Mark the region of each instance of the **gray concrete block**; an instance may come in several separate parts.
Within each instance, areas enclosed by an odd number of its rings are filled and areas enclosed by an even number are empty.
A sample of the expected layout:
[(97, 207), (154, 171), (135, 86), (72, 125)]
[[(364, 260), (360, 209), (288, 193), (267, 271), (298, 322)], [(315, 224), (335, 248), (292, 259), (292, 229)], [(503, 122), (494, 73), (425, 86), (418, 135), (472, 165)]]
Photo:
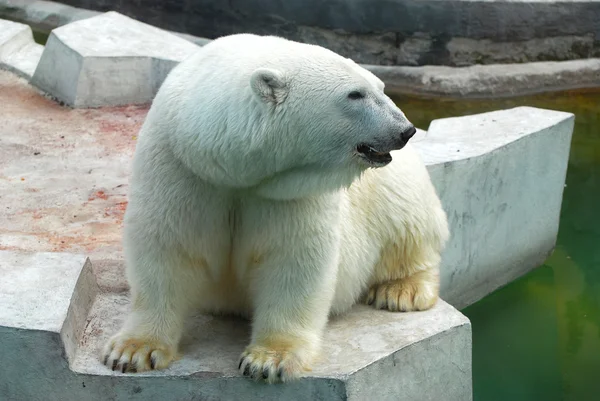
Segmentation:
[[(0, 250), (0, 322), (0, 327), (6, 334), (28, 336), (32, 331), (47, 333), (40, 338), (53, 344), (62, 339), (66, 356), (70, 360), (74, 358), (76, 349), (82, 336), (88, 314), (99, 289), (91, 269), (91, 264), (85, 256), (62, 253), (29, 253)], [(0, 345), (4, 352), (19, 354), (23, 349), (4, 348), (4, 338), (0, 337)], [(40, 347), (48, 346), (48, 343), (40, 343)]]
[[(99, 349), (107, 338), (120, 326), (129, 306), (127, 294), (106, 293), (98, 294), (89, 264), (84, 257), (62, 254), (25, 254), (0, 251), (0, 267), (3, 277), (9, 277), (0, 287), (0, 306), (13, 305), (0, 316), (0, 387), (2, 395), (10, 399), (34, 401), (68, 400), (171, 400), (194, 399), (227, 400), (363, 400), (367, 398), (381, 400), (428, 400), (471, 401), (471, 329), (468, 319), (442, 300), (433, 309), (424, 312), (392, 313), (358, 305), (346, 316), (336, 318), (329, 323), (324, 340), (323, 357), (306, 377), (295, 383), (267, 386), (242, 377), (237, 369), (238, 358), (249, 340), (250, 328), (245, 320), (199, 315), (191, 319), (182, 342), (182, 357), (165, 370), (138, 374), (124, 374), (110, 370), (99, 362)], [(34, 351), (36, 358), (23, 358), (23, 353)]]
[(415, 144), (423, 156), (449, 219), (451, 238), (444, 253), (441, 270), (442, 285), (441, 296), (457, 308), (465, 307), (543, 263), (555, 247), (574, 122), (573, 114), (528, 107), (519, 107), (513, 109), (433, 121), (426, 134)]
[(139, 22), (114, 12), (109, 12), (98, 16), (77, 21), (56, 29), (51, 33), (31, 83), (63, 102), (74, 107), (95, 107), (147, 103), (151, 101), (168, 73), (176, 64), (197, 50), (197, 46), (188, 41), (154, 27)]
[(11, 71), (29, 80), (33, 74), (41, 56), (43, 50), (43, 46), (35, 44), (31, 28), (26, 25), (5, 20), (0, 19), (0, 68)]
[[(469, 400), (471, 392), (471, 341), (470, 326), (466, 317), (441, 300), (435, 308), (427, 312), (407, 313), (390, 313), (358, 305), (347, 315), (331, 321), (324, 337), (323, 358), (305, 378), (296, 384), (268, 387), (250, 384), (237, 371), (237, 361), (249, 339), (250, 329), (246, 322), (238, 319), (197, 316), (189, 326), (182, 342), (182, 358), (165, 370), (147, 373), (142, 376), (161, 378), (169, 377), (188, 378), (193, 381), (193, 393), (200, 397), (218, 400), (243, 399), (254, 400), (333, 400), (363, 400), (366, 394), (380, 400), (439, 400), (439, 394), (445, 394), (448, 400)], [(98, 353), (105, 340), (120, 327), (128, 309), (129, 301), (126, 295), (111, 294), (99, 298), (91, 312), (84, 340), (85, 344), (71, 368), (77, 373), (119, 378), (125, 383), (131, 375), (111, 371), (99, 362)], [(184, 399), (191, 395), (188, 382), (182, 381), (171, 386), (172, 393), (169, 399)], [(428, 377), (439, 379), (424, 387), (420, 381), (414, 382), (415, 376), (427, 371)], [(218, 380), (228, 384), (217, 392), (207, 384)]]
[(86, 258), (81, 256), (55, 253), (23, 253), (0, 250), (0, 306), (0, 325), (7, 327), (55, 332), (59, 332), (66, 318), (72, 295), (75, 289), (79, 274), (86, 262)]
[(31, 29), (26, 25), (5, 20), (0, 19), (0, 60), (13, 53), (17, 52), (23, 46), (29, 43), (29, 39), (33, 40)]

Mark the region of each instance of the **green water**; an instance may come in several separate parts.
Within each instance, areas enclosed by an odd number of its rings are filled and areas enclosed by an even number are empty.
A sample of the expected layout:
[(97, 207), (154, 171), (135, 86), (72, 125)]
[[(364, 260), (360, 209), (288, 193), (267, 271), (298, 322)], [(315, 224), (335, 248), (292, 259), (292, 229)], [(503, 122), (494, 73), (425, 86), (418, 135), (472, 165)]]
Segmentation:
[(397, 99), (397, 103), (416, 126), (426, 129), (432, 119), (470, 114), (525, 105), (574, 113), (576, 118), (556, 250), (546, 263), (520, 279), (493, 293), (462, 312), (471, 319), (473, 331), (473, 373), (475, 401), (600, 401), (600, 92), (567, 92), (489, 101), (435, 100), (406, 97)]
[(45, 45), (49, 36), (49, 32), (44, 30), (38, 29), (32, 27), (32, 31), (34, 39), (35, 42), (42, 45)]

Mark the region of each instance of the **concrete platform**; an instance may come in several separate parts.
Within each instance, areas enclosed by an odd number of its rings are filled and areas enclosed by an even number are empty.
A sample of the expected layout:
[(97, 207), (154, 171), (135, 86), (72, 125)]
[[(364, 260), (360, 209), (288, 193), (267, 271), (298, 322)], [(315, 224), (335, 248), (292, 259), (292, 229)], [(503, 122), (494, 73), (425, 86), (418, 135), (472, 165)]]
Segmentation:
[(4, 20), (0, 19), (0, 69), (8, 70), (29, 80), (33, 74), (41, 56), (44, 47), (35, 43), (31, 28), (27, 25)]
[(66, 108), (43, 96), (23, 79), (5, 71), (0, 71), (0, 173), (0, 249), (36, 252), (60, 252), (84, 254), (96, 261), (106, 259), (121, 259), (120, 229), (127, 202), (128, 177), (137, 136), (149, 106), (129, 106), (88, 110)]
[[(290, 386), (262, 386), (240, 377), (234, 364), (249, 335), (246, 322), (198, 316), (191, 324), (184, 342), (184, 356), (166, 371), (132, 376), (106, 370), (96, 358), (99, 344), (116, 329), (128, 306), (128, 289), (123, 274), (120, 228), (126, 203), (127, 181), (136, 136), (148, 108), (133, 106), (83, 110), (61, 107), (12, 74), (0, 71), (0, 114), (0, 227), (0, 271), (6, 280), (0, 291), (0, 357), (0, 387), (10, 399), (36, 400), (155, 399), (256, 399), (439, 400), (471, 400), (470, 325), (461, 314), (442, 300), (431, 312), (392, 314), (358, 306), (347, 316), (330, 323), (323, 360), (308, 377)], [(573, 123), (572, 114), (529, 108), (519, 108), (433, 122), (427, 132), (421, 130), (412, 141), (424, 157), (450, 218), (452, 235), (442, 266), (442, 296), (454, 306), (464, 306), (539, 264), (554, 245)]]
[[(7, 399), (34, 401), (105, 400), (181, 400), (186, 399), (243, 400), (428, 400), (471, 401), (471, 331), (468, 319), (442, 300), (430, 311), (410, 313), (392, 313), (358, 305), (347, 315), (330, 322), (324, 341), (323, 357), (308, 376), (295, 383), (267, 386), (242, 377), (237, 369), (238, 358), (249, 340), (248, 323), (239, 319), (198, 316), (190, 323), (183, 340), (182, 357), (166, 370), (134, 375), (113, 372), (101, 364), (98, 357), (101, 344), (119, 327), (130, 302), (125, 294), (105, 293), (99, 295), (89, 261), (79, 255), (0, 251), (0, 272), (5, 279), (0, 285), (0, 324), (0, 388)], [(35, 359), (30, 356), (35, 349)]]
[(109, 12), (98, 16), (74, 22), (53, 30), (49, 37), (39, 63), (30, 82), (55, 98), (73, 107), (97, 107), (147, 103), (151, 101), (168, 73), (176, 65), (199, 48), (190, 42), (172, 34), (129, 18), (114, 12)]

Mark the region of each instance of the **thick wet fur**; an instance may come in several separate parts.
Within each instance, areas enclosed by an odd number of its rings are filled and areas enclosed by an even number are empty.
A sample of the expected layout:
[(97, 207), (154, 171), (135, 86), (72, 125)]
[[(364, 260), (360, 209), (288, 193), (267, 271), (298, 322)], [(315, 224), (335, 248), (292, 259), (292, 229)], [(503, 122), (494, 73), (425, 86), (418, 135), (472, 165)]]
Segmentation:
[(100, 359), (111, 369), (126, 373), (166, 368), (175, 358), (185, 322), (192, 310), (248, 316), (252, 321), (252, 336), (238, 363), (240, 374), (269, 383), (293, 381), (311, 368), (319, 353), (323, 331), (330, 315), (344, 313), (359, 301), (392, 311), (426, 310), (438, 300), (440, 254), (448, 237), (447, 219), (421, 158), (407, 142), (415, 131), (410, 122), (384, 93), (383, 82), (353, 62), (323, 48), (272, 37), (234, 35), (213, 41), (171, 71), (156, 97), (140, 133), (134, 160), (124, 232), (124, 248), (132, 301), (131, 310), (123, 326), (105, 345)]

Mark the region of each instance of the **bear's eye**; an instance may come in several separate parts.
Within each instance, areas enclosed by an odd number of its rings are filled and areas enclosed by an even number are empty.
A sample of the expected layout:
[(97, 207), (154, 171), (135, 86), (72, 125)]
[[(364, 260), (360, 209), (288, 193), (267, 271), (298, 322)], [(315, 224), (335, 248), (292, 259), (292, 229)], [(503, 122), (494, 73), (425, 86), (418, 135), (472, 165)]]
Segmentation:
[(353, 91), (349, 93), (348, 96), (349, 99), (356, 100), (361, 99), (365, 97), (363, 93), (359, 91)]

